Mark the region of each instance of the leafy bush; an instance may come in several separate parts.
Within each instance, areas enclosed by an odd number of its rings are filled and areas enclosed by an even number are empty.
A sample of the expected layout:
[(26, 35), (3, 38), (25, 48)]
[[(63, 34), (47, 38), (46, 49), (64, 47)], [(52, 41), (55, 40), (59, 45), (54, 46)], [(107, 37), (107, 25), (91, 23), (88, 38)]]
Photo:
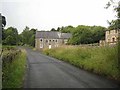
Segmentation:
[(15, 46), (3, 46), (3, 56), (2, 57), (3, 65), (4, 67), (5, 63), (12, 62), (13, 59), (15, 59), (15, 57), (22, 51), (18, 50)]

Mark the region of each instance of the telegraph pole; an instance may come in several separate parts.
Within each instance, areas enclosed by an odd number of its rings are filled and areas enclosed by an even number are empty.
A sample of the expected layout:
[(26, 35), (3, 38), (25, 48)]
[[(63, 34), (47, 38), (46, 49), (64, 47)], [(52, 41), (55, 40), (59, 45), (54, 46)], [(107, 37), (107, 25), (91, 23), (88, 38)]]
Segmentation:
[(0, 89), (2, 89), (2, 55), (1, 57), (2, 53), (2, 17), (0, 12)]
[(0, 89), (2, 89), (2, 51), (3, 53), (2, 46), (2, 31), (6, 24), (6, 21), (5, 17), (1, 15), (1, 12), (0, 14)]

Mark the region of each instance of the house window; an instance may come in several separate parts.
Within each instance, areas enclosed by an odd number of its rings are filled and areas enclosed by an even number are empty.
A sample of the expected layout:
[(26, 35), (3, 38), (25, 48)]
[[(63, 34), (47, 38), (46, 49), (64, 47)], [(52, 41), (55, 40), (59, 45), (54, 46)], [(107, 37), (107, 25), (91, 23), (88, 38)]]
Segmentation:
[(53, 41), (54, 43), (54, 40)]
[(57, 43), (57, 40), (56, 41)]
[(49, 40), (46, 40), (46, 44), (48, 41)]
[(115, 30), (115, 33), (117, 33), (117, 30)]
[(112, 38), (113, 43), (115, 40), (115, 38)]
[(110, 31), (109, 29), (109, 33), (110, 35)]
[(49, 40), (50, 42), (52, 41), (50, 40)]
[(44, 40), (40, 39), (41, 42)]

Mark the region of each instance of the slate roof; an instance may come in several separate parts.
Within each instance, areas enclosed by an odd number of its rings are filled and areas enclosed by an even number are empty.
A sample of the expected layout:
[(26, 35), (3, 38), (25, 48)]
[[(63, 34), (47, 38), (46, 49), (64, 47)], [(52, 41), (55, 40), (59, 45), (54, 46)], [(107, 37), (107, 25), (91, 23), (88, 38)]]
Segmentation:
[(43, 38), (56, 39), (64, 38), (65, 39), (69, 39), (72, 35), (73, 34), (67, 33), (62, 33), (55, 31), (36, 31), (36, 38)]

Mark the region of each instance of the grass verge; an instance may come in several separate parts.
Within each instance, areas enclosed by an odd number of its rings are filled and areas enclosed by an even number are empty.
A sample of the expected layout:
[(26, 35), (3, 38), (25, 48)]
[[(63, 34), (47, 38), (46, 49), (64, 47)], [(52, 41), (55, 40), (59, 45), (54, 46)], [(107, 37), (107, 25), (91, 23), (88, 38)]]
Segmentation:
[(23, 79), (25, 72), (25, 70), (26, 66), (25, 68), (26, 62), (26, 51), (25, 50), (21, 50), (21, 53), (15, 57), (15, 59), (10, 63), (6, 63), (6, 64), (3, 68), (3, 75), (4, 73), (3, 77), (2, 86), (4, 88), (18, 88), (22, 87), (23, 83), (23, 81), (24, 77)]
[(120, 81), (120, 73), (118, 59), (118, 50), (117, 46), (109, 47), (110, 46), (102, 47), (78, 47), (72, 46), (68, 46), (66, 47), (62, 47), (51, 49), (44, 49), (43, 52), (44, 54), (57, 58), (57, 59), (65, 61), (70, 63), (80, 68), (96, 73), (100, 75), (102, 75), (115, 80)]

